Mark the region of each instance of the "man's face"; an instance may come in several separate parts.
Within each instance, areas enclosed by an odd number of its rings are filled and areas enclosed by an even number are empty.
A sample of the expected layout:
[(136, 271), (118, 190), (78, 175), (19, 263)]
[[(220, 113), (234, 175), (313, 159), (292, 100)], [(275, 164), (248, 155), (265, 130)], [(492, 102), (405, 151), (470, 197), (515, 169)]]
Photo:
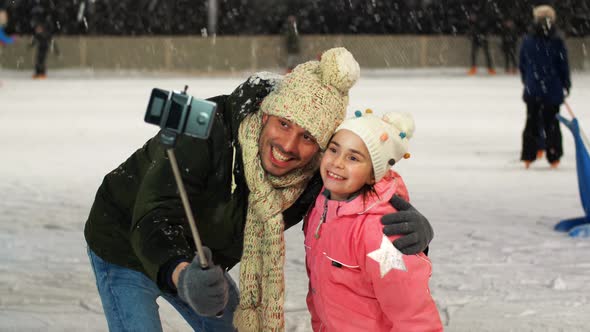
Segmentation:
[(319, 146), (309, 132), (292, 122), (283, 118), (264, 114), (263, 117), (263, 127), (259, 141), (260, 156), (263, 169), (267, 172), (275, 176), (283, 176), (296, 169), (305, 167), (314, 157), (319, 151)]

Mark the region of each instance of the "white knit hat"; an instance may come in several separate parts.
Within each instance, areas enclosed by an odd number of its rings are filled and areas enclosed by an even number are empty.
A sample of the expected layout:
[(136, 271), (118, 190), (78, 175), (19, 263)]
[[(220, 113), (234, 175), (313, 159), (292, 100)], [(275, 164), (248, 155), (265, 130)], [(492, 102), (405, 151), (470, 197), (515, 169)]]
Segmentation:
[(548, 18), (550, 19), (552, 23), (555, 23), (556, 19), (556, 13), (554, 9), (551, 6), (547, 5), (541, 5), (533, 8), (533, 16), (535, 21), (540, 21), (541, 19)]
[(391, 112), (384, 115), (380, 118), (372, 114), (372, 110), (367, 110), (364, 114), (359, 111), (355, 111), (355, 117), (344, 120), (342, 124), (336, 129), (336, 132), (343, 129), (349, 130), (359, 136), (365, 144), (369, 152), (371, 158), (376, 182), (380, 180), (393, 165), (403, 158), (409, 158), (408, 149), (409, 140), (413, 135), (415, 128), (414, 121), (411, 115), (407, 113)]

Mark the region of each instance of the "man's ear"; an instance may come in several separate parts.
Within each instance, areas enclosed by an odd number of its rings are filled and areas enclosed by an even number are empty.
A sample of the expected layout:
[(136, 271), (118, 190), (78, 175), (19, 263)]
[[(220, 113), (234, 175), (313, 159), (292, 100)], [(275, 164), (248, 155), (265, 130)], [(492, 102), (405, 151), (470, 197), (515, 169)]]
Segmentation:
[(269, 116), (268, 114), (263, 114), (262, 119), (262, 124), (264, 125), (268, 122)]

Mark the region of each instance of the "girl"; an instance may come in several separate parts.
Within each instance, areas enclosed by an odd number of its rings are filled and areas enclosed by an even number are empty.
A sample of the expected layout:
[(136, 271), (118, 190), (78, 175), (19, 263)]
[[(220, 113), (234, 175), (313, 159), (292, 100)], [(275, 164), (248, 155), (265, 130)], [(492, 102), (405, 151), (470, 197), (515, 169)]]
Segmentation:
[(403, 158), (407, 158), (408, 139), (412, 136), (414, 129), (413, 119), (409, 114), (389, 113), (381, 119), (367, 112), (364, 116), (357, 110), (355, 118), (345, 120), (337, 129), (329, 144), (321, 162), (320, 169), (324, 187), (313, 208), (306, 217), (304, 226), (307, 270), (310, 280), (307, 302), (312, 318), (313, 331), (441, 331), (442, 327), (438, 312), (429, 290), (428, 282), (431, 271), (430, 260), (422, 253), (406, 257), (392, 245), (393, 237), (389, 238), (383, 235), (380, 219), (382, 215), (395, 212), (389, 201), (395, 194), (408, 201), (408, 192), (400, 176), (389, 168)]

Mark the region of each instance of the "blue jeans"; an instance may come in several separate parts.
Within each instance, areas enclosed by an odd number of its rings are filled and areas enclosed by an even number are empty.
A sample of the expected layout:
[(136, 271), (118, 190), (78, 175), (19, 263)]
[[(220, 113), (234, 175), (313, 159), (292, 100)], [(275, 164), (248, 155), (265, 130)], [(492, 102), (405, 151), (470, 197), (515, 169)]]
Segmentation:
[(232, 324), (233, 314), (237, 307), (239, 299), (237, 287), (231, 277), (226, 272), (229, 288), (229, 301), (221, 318), (200, 316), (187, 304), (176, 295), (162, 292), (152, 280), (140, 272), (113, 264), (105, 261), (95, 254), (92, 250), (88, 249), (88, 255), (96, 278), (96, 282), (110, 332), (121, 331), (162, 332), (162, 326), (156, 301), (160, 295), (167, 300), (182, 316), (195, 331), (203, 332), (216, 331), (214, 332), (235, 331)]

